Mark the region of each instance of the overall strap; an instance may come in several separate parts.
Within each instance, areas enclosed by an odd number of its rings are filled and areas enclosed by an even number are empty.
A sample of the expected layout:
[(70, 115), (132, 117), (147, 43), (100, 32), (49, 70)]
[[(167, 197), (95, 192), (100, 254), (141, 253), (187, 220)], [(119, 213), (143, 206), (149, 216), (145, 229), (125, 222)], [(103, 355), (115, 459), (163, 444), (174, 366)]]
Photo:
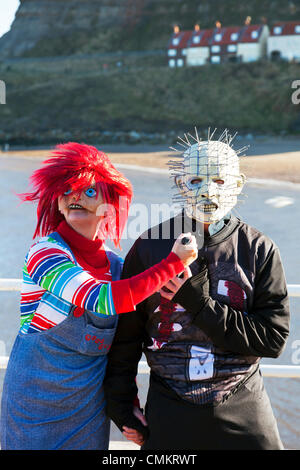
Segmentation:
[(104, 246), (105, 251), (107, 256), (110, 263), (110, 269), (112, 277), (112, 281), (119, 280), (121, 277), (123, 265), (124, 262), (122, 258), (112, 251), (106, 246)]

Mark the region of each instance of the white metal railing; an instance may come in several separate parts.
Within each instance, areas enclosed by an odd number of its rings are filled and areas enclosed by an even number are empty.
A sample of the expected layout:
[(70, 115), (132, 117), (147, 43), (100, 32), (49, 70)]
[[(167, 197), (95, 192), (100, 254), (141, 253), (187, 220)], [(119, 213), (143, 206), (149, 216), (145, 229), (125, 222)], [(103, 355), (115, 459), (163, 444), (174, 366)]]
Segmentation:
[[(300, 366), (292, 365), (274, 365), (260, 364), (260, 369), (263, 376), (268, 377), (277, 377), (296, 378), (300, 378)], [(140, 361), (138, 369), (138, 374), (146, 374), (150, 372), (150, 369), (146, 361)]]
[(22, 279), (8, 279), (0, 278), (0, 291), (20, 291), (21, 289), (22, 283)]
[[(300, 378), (300, 366), (294, 365), (274, 365), (260, 364), (260, 369), (264, 377), (277, 377), (296, 378)], [(22, 279), (6, 279), (0, 278), (0, 291), (21, 291)], [(300, 285), (294, 284), (287, 284), (288, 291), (289, 297), (300, 297)], [(138, 369), (138, 374), (148, 374), (150, 370), (148, 364), (144, 361), (140, 361)], [(6, 369), (9, 357), (7, 356), (0, 356), (0, 369)]]
[[(0, 278), (0, 291), (21, 291), (22, 279), (16, 279), (12, 278), (10, 279)], [(287, 287), (289, 296), (292, 297), (300, 297), (300, 284), (288, 284)]]
[[(300, 378), (300, 366), (292, 365), (274, 365), (260, 364), (260, 369), (264, 377)], [(138, 374), (149, 374), (150, 369), (146, 361), (140, 361), (138, 368)], [(7, 356), (0, 356), (0, 369), (6, 369), (8, 363), (9, 357)]]
[[(291, 297), (300, 297), (300, 285), (294, 284), (289, 284), (287, 285), (288, 291), (288, 295)], [(1, 279), (0, 281), (1, 283)]]

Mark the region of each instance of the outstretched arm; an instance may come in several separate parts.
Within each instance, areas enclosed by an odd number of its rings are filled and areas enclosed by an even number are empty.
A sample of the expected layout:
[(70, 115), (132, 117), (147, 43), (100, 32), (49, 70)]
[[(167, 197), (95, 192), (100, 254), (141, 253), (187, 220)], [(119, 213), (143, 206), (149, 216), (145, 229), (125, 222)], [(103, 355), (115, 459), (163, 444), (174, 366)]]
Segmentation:
[(166, 259), (144, 272), (130, 278), (111, 282), (106, 282), (96, 279), (81, 267), (76, 265), (66, 251), (55, 244), (48, 241), (42, 241), (34, 245), (29, 251), (25, 268), (25, 273), (35, 284), (72, 304), (99, 314), (114, 315), (134, 310), (136, 305), (162, 287), (170, 278), (184, 270), (185, 255), (180, 259), (177, 255), (176, 250), (171, 252)]

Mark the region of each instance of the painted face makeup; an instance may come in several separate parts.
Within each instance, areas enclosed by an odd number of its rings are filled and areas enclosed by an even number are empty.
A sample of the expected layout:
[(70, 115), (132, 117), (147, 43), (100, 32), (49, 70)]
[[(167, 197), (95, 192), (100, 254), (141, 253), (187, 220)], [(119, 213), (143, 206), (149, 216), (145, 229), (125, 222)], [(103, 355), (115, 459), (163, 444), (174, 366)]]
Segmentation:
[[(100, 210), (103, 203), (103, 198), (100, 192), (97, 192), (94, 186), (90, 186), (81, 191), (76, 191), (74, 192), (70, 189), (66, 190), (64, 194), (58, 198), (58, 205), (60, 212), (64, 215), (66, 222), (76, 230), (81, 232), (84, 230), (91, 232), (96, 232), (99, 223), (103, 217), (103, 215)], [(93, 233), (89, 236), (94, 236)]]
[[(239, 163), (239, 158), (237, 154), (229, 144), (228, 135), (226, 133), (227, 143), (220, 140), (211, 140), (203, 141), (197, 140), (197, 143), (187, 145), (186, 150), (182, 153), (179, 161), (173, 163), (173, 167), (176, 185), (179, 190), (179, 194), (176, 199), (182, 201), (187, 216), (193, 218), (202, 223), (209, 224), (220, 221), (226, 214), (230, 212), (237, 202), (237, 198), (243, 187), (245, 177), (240, 174)], [(187, 141), (186, 144), (191, 142)]]
[(66, 190), (63, 195), (59, 199), (59, 206), (60, 210), (66, 211), (83, 211), (92, 213), (96, 214), (99, 207), (103, 202), (102, 194), (101, 196), (100, 192), (97, 197), (97, 192), (94, 186), (90, 186), (81, 191), (76, 191), (74, 192), (70, 189)]

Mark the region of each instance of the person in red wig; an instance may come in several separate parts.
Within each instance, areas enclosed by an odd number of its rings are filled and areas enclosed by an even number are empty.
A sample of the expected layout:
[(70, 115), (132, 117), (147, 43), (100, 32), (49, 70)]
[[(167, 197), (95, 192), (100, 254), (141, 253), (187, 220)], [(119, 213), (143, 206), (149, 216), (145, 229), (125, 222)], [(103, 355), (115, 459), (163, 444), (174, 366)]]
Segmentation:
[[(195, 238), (190, 234), (180, 234), (169, 255), (159, 263), (146, 271), (129, 279), (120, 280), (123, 260), (103, 244), (109, 237), (118, 248), (127, 217), (133, 193), (131, 184), (113, 165), (104, 153), (89, 145), (70, 142), (56, 147), (52, 154), (32, 176), (33, 191), (20, 195), (22, 201), (37, 201), (37, 225), (33, 237), (40, 237), (30, 248), (25, 259), (20, 307), (21, 313), (21, 325), (10, 356), (4, 383), (1, 412), (1, 450), (93, 450), (108, 449), (110, 424), (105, 412), (103, 385), (108, 353), (116, 330), (118, 315), (135, 309), (136, 305), (161, 288), (171, 279), (182, 272), (196, 259), (198, 251)], [(181, 243), (182, 236), (190, 236), (190, 243), (186, 245)]]

